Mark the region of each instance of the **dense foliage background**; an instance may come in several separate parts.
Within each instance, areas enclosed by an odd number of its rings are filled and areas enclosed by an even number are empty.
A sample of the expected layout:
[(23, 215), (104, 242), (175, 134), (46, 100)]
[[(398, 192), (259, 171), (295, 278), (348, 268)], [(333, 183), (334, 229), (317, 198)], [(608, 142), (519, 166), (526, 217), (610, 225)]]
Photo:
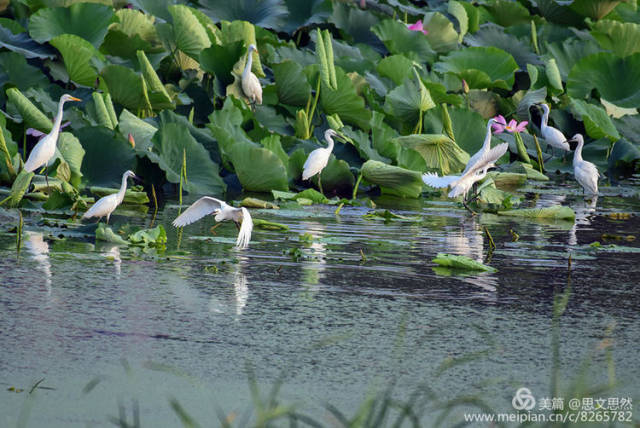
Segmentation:
[[(280, 0), (120, 1), (24, 0), (0, 3), (0, 125), (4, 138), (0, 182), (12, 187), (11, 204), (20, 204), (27, 180), (14, 180), (35, 139), (27, 129), (49, 132), (59, 96), (67, 92), (85, 100), (66, 109), (64, 121), (70, 122), (58, 140), (59, 156), (51, 170), (55, 191), (30, 196), (32, 200), (49, 199), (48, 208), (78, 206), (79, 191), (88, 186), (117, 186), (124, 170), (133, 169), (159, 190), (161, 183), (180, 183), (182, 174), (186, 192), (221, 195), (229, 186), (258, 192), (295, 190), (314, 184), (300, 180), (303, 163), (328, 125), (339, 130), (349, 141), (337, 144), (322, 180), (325, 193), (349, 195), (361, 173), (361, 188), (379, 188), (385, 193), (417, 198), (425, 189), (419, 175), (427, 170), (445, 174), (459, 172), (484, 139), (487, 119), (498, 114), (530, 122), (519, 149), (511, 133), (493, 136), (510, 142), (510, 158), (503, 158), (507, 170), (543, 180), (533, 134), (538, 134), (539, 116), (533, 104), (545, 101), (551, 105), (551, 122), (569, 137), (578, 131), (586, 135), (585, 155), (613, 182), (633, 172), (640, 153), (640, 118), (636, 108), (640, 101), (640, 14), (635, 1), (587, 0), (560, 3), (554, 0), (426, 1), (382, 0), (378, 1)], [(263, 105), (249, 106), (238, 81), (250, 42), (258, 46), (252, 69), (264, 85)], [(546, 173), (570, 172), (571, 160), (544, 154)], [(504, 195), (495, 191), (484, 194), (485, 202), (503, 203)], [(407, 28), (420, 19), (424, 30)], [(128, 143), (127, 134), (135, 136), (135, 145)]]

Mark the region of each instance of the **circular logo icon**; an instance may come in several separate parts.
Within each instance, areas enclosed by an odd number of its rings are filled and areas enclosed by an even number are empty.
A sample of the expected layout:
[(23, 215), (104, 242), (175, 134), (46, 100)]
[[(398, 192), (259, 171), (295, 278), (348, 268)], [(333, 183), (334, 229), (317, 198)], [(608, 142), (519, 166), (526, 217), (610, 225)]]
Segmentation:
[(535, 406), (536, 401), (531, 392), (528, 388), (522, 387), (517, 390), (512, 400), (512, 405), (514, 409), (519, 410), (532, 410)]

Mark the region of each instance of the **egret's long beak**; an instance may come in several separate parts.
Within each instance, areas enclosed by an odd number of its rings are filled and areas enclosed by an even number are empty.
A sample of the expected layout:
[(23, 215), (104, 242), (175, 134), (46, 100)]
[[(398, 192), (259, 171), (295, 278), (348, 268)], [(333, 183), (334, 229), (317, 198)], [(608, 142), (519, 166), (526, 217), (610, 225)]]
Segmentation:
[(72, 101), (82, 101), (81, 99), (74, 97), (73, 97), (68, 98)]
[(143, 182), (143, 179), (140, 177), (136, 175), (134, 175), (130, 178), (136, 182), (141, 183)]

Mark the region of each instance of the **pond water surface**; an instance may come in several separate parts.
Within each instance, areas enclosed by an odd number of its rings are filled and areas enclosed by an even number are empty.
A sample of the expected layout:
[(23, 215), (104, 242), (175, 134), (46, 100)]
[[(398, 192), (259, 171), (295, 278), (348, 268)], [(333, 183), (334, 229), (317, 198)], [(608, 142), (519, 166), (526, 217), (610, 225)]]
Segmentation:
[[(179, 207), (171, 201), (157, 214), (156, 223), (163, 224), (169, 236), (166, 251), (142, 250), (98, 242), (25, 211), (25, 234), (21, 254), (16, 256), (15, 211), (3, 211), (0, 241), (0, 396), (0, 426), (110, 426), (122, 406), (130, 420), (134, 403), (138, 403), (142, 426), (180, 426), (180, 422), (169, 401), (174, 398), (203, 426), (217, 426), (219, 413), (240, 423), (252, 408), (248, 381), (251, 368), (264, 395), (279, 378), (284, 382), (277, 399), (329, 426), (335, 422), (325, 405), (330, 404), (352, 416), (368, 395), (394, 384), (393, 395), (401, 400), (425, 383), (441, 399), (476, 394), (496, 409), (509, 411), (515, 390), (525, 385), (537, 398), (550, 396), (552, 356), (552, 311), (554, 294), (571, 286), (568, 307), (560, 319), (560, 386), (566, 388), (588, 356), (593, 357), (585, 378), (588, 385), (606, 383), (610, 376), (607, 354), (613, 358), (618, 386), (603, 396), (639, 397), (638, 344), (640, 340), (638, 277), (640, 273), (640, 239), (633, 240), (639, 229), (637, 181), (624, 187), (604, 187), (597, 202), (585, 202), (574, 185), (531, 184), (521, 192), (525, 206), (569, 205), (578, 213), (576, 223), (535, 221), (482, 214), (474, 217), (446, 199), (412, 201), (375, 198), (379, 209), (387, 208), (410, 219), (386, 222), (362, 217), (370, 208), (345, 206), (336, 216), (335, 206), (319, 205), (296, 210), (253, 210), (253, 217), (287, 224), (289, 232), (256, 229), (248, 251), (233, 250), (237, 229), (227, 222), (211, 233), (212, 217), (185, 228), (180, 240), (171, 224)], [(440, 252), (467, 256), (499, 269), (494, 273), (457, 273), (437, 266), (431, 260)], [(111, 223), (150, 226), (151, 214), (126, 217), (115, 214)], [(470, 356), (469, 361), (440, 372), (443, 363)], [(497, 248), (491, 253), (484, 227), (489, 229)], [(427, 426), (434, 413), (422, 416)], [(589, 245), (596, 240), (603, 244), (599, 249)]]

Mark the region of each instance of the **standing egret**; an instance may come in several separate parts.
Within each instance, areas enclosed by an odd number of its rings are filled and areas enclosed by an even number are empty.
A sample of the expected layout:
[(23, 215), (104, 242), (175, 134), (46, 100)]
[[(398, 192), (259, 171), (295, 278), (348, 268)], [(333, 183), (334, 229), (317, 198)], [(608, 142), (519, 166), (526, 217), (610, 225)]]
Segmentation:
[(543, 116), (541, 120), (540, 130), (542, 136), (545, 140), (547, 144), (551, 146), (553, 152), (553, 148), (557, 148), (565, 151), (569, 151), (570, 147), (567, 141), (567, 139), (561, 131), (551, 126), (548, 126), (548, 121), (550, 110), (548, 105), (544, 103), (540, 104), (543, 110)]
[(574, 177), (583, 188), (583, 192), (589, 195), (596, 196), (598, 193), (598, 183), (599, 173), (596, 166), (592, 163), (582, 159), (582, 149), (584, 144), (584, 140), (582, 134), (575, 134), (569, 142), (572, 144), (577, 143), (574, 153), (573, 161)]
[(249, 212), (245, 207), (237, 208), (233, 207), (221, 200), (212, 197), (204, 196), (195, 202), (174, 220), (172, 224), (176, 227), (182, 227), (195, 222), (205, 216), (210, 214), (215, 216), (215, 222), (220, 222), (230, 220), (234, 222), (239, 231), (236, 243), (236, 247), (240, 249), (247, 249), (253, 228), (253, 222)]
[(491, 148), (492, 127), (496, 120), (492, 117), (487, 123), (485, 139), (482, 146), (480, 150), (473, 155), (469, 160), (462, 174), (464, 174), (470, 170), (480, 159), (488, 153)]
[(242, 90), (252, 104), (262, 104), (262, 88), (260, 82), (255, 74), (251, 71), (252, 65), (252, 52), (254, 51), (258, 53), (256, 46), (254, 44), (250, 44), (248, 48), (246, 64), (241, 77)]
[(323, 193), (321, 181), (321, 173), (327, 164), (334, 146), (333, 136), (339, 136), (337, 132), (332, 129), (327, 129), (324, 134), (324, 138), (328, 144), (326, 148), (319, 148), (312, 151), (309, 155), (303, 166), (302, 179), (307, 180), (318, 174), (318, 185), (321, 193)]
[(94, 217), (98, 217), (98, 223), (102, 217), (106, 216), (108, 225), (110, 216), (115, 209), (121, 204), (124, 198), (127, 186), (127, 180), (129, 177), (134, 178), (138, 178), (132, 171), (128, 170), (124, 173), (123, 173), (121, 186), (118, 192), (113, 194), (108, 195), (101, 198), (82, 216), (82, 219)]
[(70, 101), (81, 101), (81, 100), (68, 94), (63, 94), (59, 101), (57, 113), (51, 131), (38, 142), (32, 150), (27, 160), (24, 165), (24, 171), (31, 172), (43, 166), (46, 167), (55, 154), (56, 146), (61, 126), (63, 115), (63, 107), (65, 102)]
[(446, 176), (440, 177), (434, 173), (425, 173), (422, 177), (424, 183), (432, 187), (439, 188), (450, 187), (451, 189), (448, 195), (449, 198), (454, 198), (463, 195), (463, 204), (471, 213), (475, 213), (468, 206), (467, 194), (474, 184), (485, 177), (489, 169), (493, 167), (496, 161), (505, 154), (508, 148), (508, 143), (502, 143), (486, 152), (481, 158), (476, 161), (472, 167), (460, 175)]

